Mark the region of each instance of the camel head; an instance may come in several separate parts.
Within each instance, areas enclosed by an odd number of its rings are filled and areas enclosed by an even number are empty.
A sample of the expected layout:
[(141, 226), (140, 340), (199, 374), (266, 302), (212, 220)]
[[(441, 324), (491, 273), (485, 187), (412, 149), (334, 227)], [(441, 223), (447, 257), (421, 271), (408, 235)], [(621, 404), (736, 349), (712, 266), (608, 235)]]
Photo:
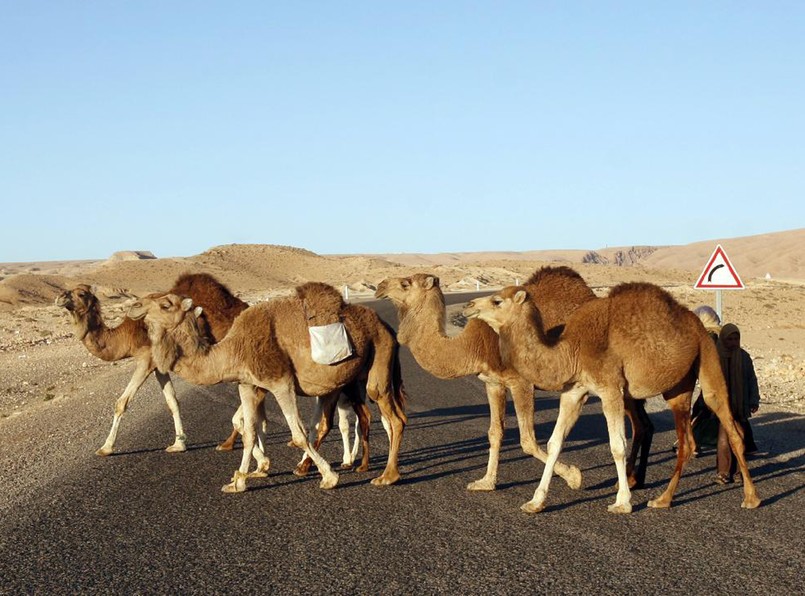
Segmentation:
[(150, 294), (133, 303), (129, 308), (129, 318), (134, 320), (145, 319), (146, 323), (169, 331), (181, 325), (188, 313), (192, 310), (197, 318), (201, 313), (200, 305), (193, 309), (193, 299), (171, 294)]
[(175, 329), (184, 322), (189, 313), (196, 317), (200, 316), (202, 310), (200, 306), (194, 309), (192, 299), (183, 297), (173, 294), (152, 294), (134, 302), (129, 308), (128, 316), (135, 320), (143, 319), (150, 328), (156, 328), (171, 331)]
[(128, 315), (131, 319), (144, 321), (148, 329), (148, 335), (152, 345), (151, 352), (153, 361), (161, 372), (168, 372), (173, 370), (182, 355), (187, 353), (188, 346), (194, 349), (200, 345), (204, 346), (208, 345), (199, 323), (202, 307), (193, 307), (192, 299), (169, 293), (165, 294), (152, 294), (130, 305)]
[(533, 306), (525, 288), (521, 286), (509, 286), (498, 292), (486, 297), (479, 298), (467, 303), (462, 312), (466, 318), (477, 318), (485, 322), (494, 330), (499, 333), (501, 328), (522, 316), (529, 310), (533, 310)]
[(96, 310), (99, 304), (98, 300), (90, 286), (82, 283), (72, 290), (66, 291), (62, 293), (56, 298), (55, 303), (57, 306), (62, 307), (78, 316), (82, 316), (92, 310)]
[(410, 307), (421, 303), (427, 294), (434, 291), (441, 293), (439, 278), (429, 274), (416, 274), (409, 277), (389, 278), (385, 279), (379, 284), (375, 293), (375, 298), (387, 298), (399, 308)]

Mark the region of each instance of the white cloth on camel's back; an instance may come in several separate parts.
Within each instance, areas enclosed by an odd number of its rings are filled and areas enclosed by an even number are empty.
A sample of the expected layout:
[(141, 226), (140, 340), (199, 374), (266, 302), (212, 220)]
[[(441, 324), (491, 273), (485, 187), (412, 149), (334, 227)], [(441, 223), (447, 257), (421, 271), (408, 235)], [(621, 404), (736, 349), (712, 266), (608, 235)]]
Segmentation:
[(342, 361), (352, 355), (353, 351), (348, 337), (346, 328), (342, 322), (338, 322), (321, 326), (313, 326), (309, 327), (309, 333), (310, 337), (312, 358), (316, 363), (325, 364), (334, 364)]

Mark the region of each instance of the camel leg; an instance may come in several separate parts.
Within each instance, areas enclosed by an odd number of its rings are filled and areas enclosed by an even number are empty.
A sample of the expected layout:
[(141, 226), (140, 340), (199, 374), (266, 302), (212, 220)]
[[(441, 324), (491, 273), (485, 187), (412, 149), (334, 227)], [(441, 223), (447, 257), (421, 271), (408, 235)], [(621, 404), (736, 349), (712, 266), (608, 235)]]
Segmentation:
[(538, 486), (531, 501), (524, 504), (521, 509), (528, 513), (536, 513), (543, 510), (556, 463), (567, 435), (579, 418), (582, 406), (586, 401), (587, 389), (578, 385), (560, 396), (559, 412), (555, 426), (547, 445), (548, 457)]
[(232, 422), (233, 430), (227, 439), (216, 447), (216, 451), (230, 451), (234, 449), (234, 445), (238, 437), (241, 433), (242, 425), (242, 408), (239, 406), (232, 418)]
[[(322, 415), (322, 396), (314, 396), (314, 407), (309, 420), (307, 436), (308, 442), (313, 443), (317, 437), (318, 431), (321, 425)], [(294, 475), (303, 476), (308, 473), (312, 461), (308, 458), (306, 453), (303, 453), (302, 457), (294, 471)], [(295, 446), (292, 439), (288, 446)]]
[(741, 505), (742, 508), (756, 508), (762, 503), (758, 496), (749, 472), (744, 453), (744, 442), (742, 436), (742, 430), (736, 424), (730, 411), (727, 400), (718, 399), (714, 393), (704, 393), (705, 402), (716, 415), (727, 433), (731, 449), (741, 472), (743, 480), (744, 498)]
[(266, 455), (267, 449), (267, 416), (265, 408), (265, 400), (266, 390), (255, 386), (249, 385), (250, 390), (253, 392), (256, 403), (255, 419), (256, 435), (256, 443), (252, 449), (252, 455), (255, 459), (257, 463), (255, 471), (248, 474), (249, 477), (266, 477), (270, 468), (270, 458)]
[(467, 490), (474, 491), (491, 491), (495, 490), (500, 451), (505, 430), (505, 407), (506, 387), (498, 383), (486, 382), (485, 384), (490, 413), (490, 424), (488, 432), (489, 452), (486, 474), (480, 479), (467, 484)]
[(632, 509), (631, 502), (631, 494), (626, 473), (626, 447), (624, 398), (620, 392), (607, 389), (601, 392), (602, 407), (607, 423), (611, 451), (617, 472), (618, 484), (618, 490), (615, 503), (608, 506), (608, 511), (614, 513), (630, 513)]
[[(312, 444), (314, 449), (318, 450), (324, 439), (332, 427), (335, 409), (340, 392), (336, 391), (323, 397), (317, 397), (315, 410), (308, 431), (308, 442)], [(294, 474), (298, 476), (305, 476), (309, 471), (312, 461), (306, 452), (300, 462), (294, 470)], [(318, 423), (313, 422), (318, 418)]]
[(175, 429), (175, 440), (173, 444), (166, 448), (166, 452), (182, 452), (186, 451), (186, 437), (180, 415), (178, 403), (176, 397), (175, 390), (169, 375), (156, 370), (155, 375), (160, 385), (168, 407), (171, 412), (173, 418)]
[(366, 472), (369, 468), (369, 434), (371, 418), (371, 413), (365, 402), (363, 401), (354, 405), (357, 416), (355, 431), (356, 437), (355, 444), (353, 448), (353, 462), (357, 455), (358, 439), (358, 433), (360, 428), (360, 441), (362, 449), (362, 456), (361, 463), (356, 470), (358, 472)]
[[(628, 396), (624, 396), (626, 411), (632, 430), (632, 446), (627, 461), (627, 477), (630, 489), (641, 488), (645, 485), (645, 477), (654, 430), (654, 426), (645, 410), (645, 400), (636, 400)], [(637, 462), (639, 455), (639, 464)]]
[[(368, 471), (369, 459), (369, 427), (371, 415), (359, 383), (353, 382), (343, 388), (343, 397), (338, 401), (339, 421), (339, 427), (341, 432), (344, 451), (341, 467), (347, 469), (352, 468), (357, 457), (359, 449), (363, 448), (361, 463), (357, 469), (358, 473)], [(350, 409), (356, 414), (355, 431), (354, 429), (355, 439), (351, 447), (349, 435), (350, 428), (349, 419)]]
[(260, 405), (257, 394), (251, 385), (239, 384), (238, 389), (241, 401), (241, 409), (243, 416), (242, 438), (243, 444), (242, 457), (240, 467), (236, 470), (230, 483), (222, 487), (222, 491), (226, 493), (234, 493), (246, 491), (246, 480), (251, 461), (252, 453), (255, 446), (256, 425), (258, 416), (257, 409)]
[(105, 442), (102, 447), (97, 450), (96, 454), (102, 456), (108, 456), (114, 452), (114, 446), (121, 419), (127, 408), (129, 400), (133, 397), (154, 369), (149, 359), (138, 360), (134, 372), (122, 395), (116, 400), (112, 426)]
[(691, 433), (690, 428), (691, 422), (690, 418), (691, 392), (686, 392), (677, 396), (666, 396), (666, 400), (674, 415), (678, 447), (676, 465), (668, 486), (661, 496), (655, 499), (649, 500), (648, 506), (654, 508), (669, 508), (685, 465), (690, 459), (693, 453), (688, 437)]
[(390, 447), (386, 467), (381, 475), (370, 482), (374, 485), (379, 487), (396, 483), (400, 477), (398, 466), (398, 459), (405, 422), (403, 418), (395, 409), (392, 403), (392, 397), (389, 390), (381, 392), (371, 379), (367, 385), (367, 394), (371, 400), (376, 402), (381, 412), (381, 420), (389, 437)]
[(319, 487), (323, 489), (329, 489), (335, 487), (338, 482), (338, 474), (332, 470), (329, 464), (315, 449), (308, 440), (299, 415), (293, 378), (284, 378), (269, 387), (282, 411), (292, 435), (293, 446), (303, 449), (317, 467), (322, 476)]
[[(534, 429), (534, 387), (528, 382), (518, 382), (510, 386), (519, 428), (521, 447), (525, 453), (533, 456), (544, 464), (547, 460), (547, 453), (539, 446)], [(555, 473), (565, 480), (569, 487), (573, 489), (580, 489), (582, 482), (582, 475), (578, 467), (565, 464), (557, 459), (554, 469)]]
[(216, 447), (216, 451), (230, 451), (234, 449), (234, 445), (240, 433), (239, 429), (233, 425), (233, 429), (231, 433), (226, 440), (221, 443)]
[(350, 425), (349, 415), (352, 410), (350, 404), (339, 400), (337, 404), (339, 430), (342, 441), (342, 451), (343, 449), (341, 469), (352, 469), (359, 444), (358, 439), (357, 428), (356, 426), (355, 448), (355, 452), (353, 453), (350, 437), (351, 423)]

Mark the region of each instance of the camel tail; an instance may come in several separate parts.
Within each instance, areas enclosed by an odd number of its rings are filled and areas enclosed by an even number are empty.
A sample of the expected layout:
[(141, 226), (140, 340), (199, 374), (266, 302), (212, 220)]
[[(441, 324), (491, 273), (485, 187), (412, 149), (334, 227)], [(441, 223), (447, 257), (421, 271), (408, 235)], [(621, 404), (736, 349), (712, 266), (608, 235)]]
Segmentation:
[(700, 358), (699, 380), (706, 403), (725, 403), (728, 409), (729, 400), (727, 386), (722, 371), (719, 354), (715, 344), (711, 337), (706, 333), (702, 333), (700, 337)]

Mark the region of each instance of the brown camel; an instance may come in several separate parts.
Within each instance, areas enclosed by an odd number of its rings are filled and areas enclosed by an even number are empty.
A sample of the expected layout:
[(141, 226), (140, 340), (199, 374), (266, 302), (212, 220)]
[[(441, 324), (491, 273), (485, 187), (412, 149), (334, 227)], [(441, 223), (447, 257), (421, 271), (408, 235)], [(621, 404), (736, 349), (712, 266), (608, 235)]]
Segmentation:
[[(103, 456), (112, 455), (121, 419), (131, 400), (152, 371), (160, 384), (175, 425), (175, 442), (167, 448), (167, 452), (182, 452), (186, 450), (186, 438), (173, 385), (168, 375), (156, 370), (151, 357), (147, 328), (143, 322), (125, 318), (121, 324), (113, 328), (107, 327), (103, 319), (100, 303), (89, 285), (82, 284), (70, 291), (63, 292), (56, 300), (57, 305), (65, 308), (71, 315), (77, 336), (91, 354), (105, 361), (117, 361), (131, 357), (136, 361), (135, 371), (123, 394), (117, 399), (111, 430), (104, 444), (96, 453)], [(228, 288), (211, 275), (204, 273), (194, 274), (186, 273), (178, 277), (170, 293), (189, 297), (204, 310), (200, 322), (202, 331), (210, 341), (217, 341), (225, 336), (235, 318), (249, 305), (233, 295)], [(363, 424), (361, 431), (364, 458), (359, 471), (368, 468), (368, 422), (365, 417), (365, 403), (353, 397), (348, 400)], [(239, 407), (233, 418), (233, 430), (229, 437), (215, 449), (224, 451), (232, 450), (242, 423), (242, 415)], [(258, 468), (267, 469), (268, 461), (259, 453), (254, 454), (261, 463)]]
[[(224, 492), (239, 492), (246, 489), (246, 479), (255, 438), (257, 412), (263, 401), (250, 387), (271, 391), (282, 410), (291, 431), (294, 445), (301, 448), (310, 456), (322, 475), (321, 488), (333, 488), (339, 477), (309, 442), (298, 415), (296, 394), (332, 396), (362, 374), (367, 374), (367, 395), (378, 404), (390, 441), (389, 458), (384, 472), (371, 482), (376, 485), (392, 484), (399, 479), (397, 460), (406, 418), (404, 412), (405, 396), (400, 377), (396, 340), (374, 311), (363, 306), (344, 304), (337, 290), (324, 284), (312, 283), (299, 287), (296, 296), (275, 299), (249, 307), (236, 319), (227, 335), (218, 343), (210, 344), (199, 331), (197, 317), (199, 310), (194, 308), (192, 299), (170, 294), (150, 296), (134, 304), (129, 311), (129, 317), (146, 320), (152, 347), (152, 354), (159, 371), (174, 371), (192, 382), (205, 385), (229, 381), (238, 381), (243, 413), (243, 457), (231, 483), (223, 487)], [(353, 348), (353, 356), (333, 365), (318, 364), (312, 361), (307, 316), (319, 306), (324, 310), (335, 307), (338, 317), (344, 323)]]
[[(475, 374), (484, 382), (490, 409), (490, 425), (488, 433), (490, 448), (486, 473), (482, 478), (468, 484), (467, 490), (495, 490), (499, 457), (504, 431), (506, 388), (510, 390), (517, 415), (521, 446), (524, 452), (546, 463), (547, 455), (538, 445), (534, 431), (534, 385), (501, 361), (497, 334), (481, 320), (471, 320), (457, 337), (448, 337), (445, 330), (446, 314), (444, 297), (437, 277), (427, 274), (417, 274), (410, 277), (390, 278), (379, 283), (375, 296), (389, 299), (398, 307), (399, 321), (398, 341), (410, 348), (414, 357), (421, 366), (436, 377), (448, 379)], [(560, 333), (567, 316), (580, 305), (596, 297), (576, 271), (566, 267), (546, 267), (536, 272), (527, 282), (555, 333)], [(573, 488), (581, 487), (581, 474), (578, 468), (557, 462), (555, 470)]]
[(730, 413), (727, 390), (716, 349), (698, 317), (675, 301), (667, 292), (652, 284), (632, 283), (618, 286), (606, 297), (583, 304), (568, 319), (562, 335), (556, 340), (547, 336), (541, 312), (529, 298), (530, 289), (520, 286), (509, 287), (491, 296), (470, 302), (464, 309), (464, 315), (482, 319), (499, 333), (502, 358), (532, 382), (544, 388), (563, 391), (558, 419), (548, 443), (549, 458), (533, 499), (522, 507), (526, 512), (538, 512), (544, 508), (553, 467), (568, 433), (577, 420), (588, 391), (597, 394), (601, 400), (609, 431), (610, 446), (618, 474), (618, 491), (615, 503), (609, 506), (610, 512), (627, 513), (631, 511), (631, 495), (626, 477), (624, 413), (624, 395), (639, 400), (662, 393), (674, 414), (679, 445), (677, 462), (668, 487), (660, 497), (649, 502), (650, 507), (669, 507), (683, 468), (693, 451), (690, 423), (690, 402), (697, 374), (705, 400), (727, 430), (731, 447), (738, 461), (744, 480), (743, 508), (756, 508), (760, 503), (743, 454), (743, 439)]
[[(121, 324), (113, 328), (107, 327), (103, 319), (99, 301), (88, 285), (83, 284), (63, 293), (56, 300), (56, 305), (63, 307), (71, 314), (76, 335), (91, 354), (105, 361), (116, 361), (131, 357), (135, 360), (135, 371), (123, 393), (116, 401), (112, 427), (104, 445), (95, 453), (105, 456), (114, 452), (114, 446), (121, 419), (129, 403), (148, 376), (154, 371), (174, 420), (175, 430), (175, 442), (166, 449), (170, 452), (181, 452), (186, 450), (186, 439), (173, 386), (168, 375), (156, 370), (151, 357), (151, 346), (145, 325), (140, 321), (125, 318)], [(172, 292), (190, 296), (206, 309), (202, 329), (212, 342), (223, 337), (236, 316), (248, 306), (237, 298), (222, 284), (209, 274), (182, 274), (175, 283)], [(233, 435), (221, 447), (230, 449), (238, 431), (233, 431)]]

